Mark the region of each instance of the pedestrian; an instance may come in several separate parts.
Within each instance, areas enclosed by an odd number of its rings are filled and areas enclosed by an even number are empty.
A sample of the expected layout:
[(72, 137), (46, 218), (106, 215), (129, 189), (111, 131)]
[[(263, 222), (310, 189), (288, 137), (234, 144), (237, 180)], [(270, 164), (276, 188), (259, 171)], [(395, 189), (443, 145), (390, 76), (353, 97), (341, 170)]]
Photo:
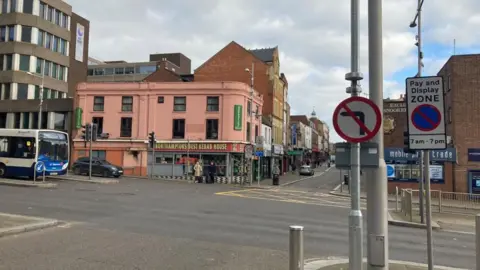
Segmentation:
[(203, 181), (203, 167), (199, 160), (198, 160), (195, 165), (194, 167), (195, 175), (195, 183), (202, 183)]
[(215, 177), (217, 168), (213, 161), (211, 161), (209, 166), (208, 169), (208, 178), (207, 183), (211, 184), (215, 182)]

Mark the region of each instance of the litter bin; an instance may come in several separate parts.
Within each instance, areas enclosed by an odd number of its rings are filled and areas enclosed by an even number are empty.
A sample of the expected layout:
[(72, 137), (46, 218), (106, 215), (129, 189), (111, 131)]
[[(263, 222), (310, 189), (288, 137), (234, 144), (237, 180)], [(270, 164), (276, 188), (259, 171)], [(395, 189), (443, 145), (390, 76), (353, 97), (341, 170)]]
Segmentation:
[(277, 186), (279, 185), (279, 176), (280, 175), (277, 174), (273, 175), (272, 181), (272, 185)]
[(347, 185), (348, 187), (349, 183), (349, 175), (345, 174), (344, 177), (344, 185)]

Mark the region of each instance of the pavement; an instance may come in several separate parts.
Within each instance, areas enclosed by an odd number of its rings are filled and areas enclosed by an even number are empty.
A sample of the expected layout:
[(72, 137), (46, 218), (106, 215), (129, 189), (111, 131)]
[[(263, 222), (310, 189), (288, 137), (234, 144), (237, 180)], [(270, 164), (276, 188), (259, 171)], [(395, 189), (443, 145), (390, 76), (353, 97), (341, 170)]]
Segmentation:
[[(327, 270), (339, 270), (348, 269), (349, 264), (348, 262), (348, 258), (324, 258), (326, 259), (311, 260), (305, 264), (304, 270), (318, 270), (322, 269)], [(389, 261), (388, 270), (427, 270), (429, 266), (425, 264), (415, 263), (404, 261)], [(468, 270), (466, 269), (447, 267), (435, 265), (435, 270)], [(367, 270), (367, 264), (364, 258), (364, 264), (363, 268)]]
[[(0, 238), (1, 269), (35, 269), (39, 270), (64, 269), (193, 269), (203, 270), (220, 269), (238, 270), (249, 269), (288, 269), (288, 227), (296, 223), (305, 227), (304, 244), (305, 258), (348, 256), (348, 199), (332, 195), (327, 192), (338, 184), (339, 172), (333, 168), (321, 175), (272, 189), (243, 189), (228, 185), (206, 185), (183, 182), (155, 181), (143, 179), (123, 179), (115, 185), (98, 185), (74, 181), (59, 181), (57, 189), (29, 189), (5, 186), (0, 189), (0, 211), (21, 215), (42, 217), (61, 221), (61, 226)], [(475, 243), (472, 235), (443, 231), (433, 231), (435, 264), (474, 269), (475, 259)], [(389, 226), (390, 259), (426, 263), (426, 234), (424, 230)], [(224, 195), (238, 190), (250, 196)], [(259, 195), (250, 192), (264, 192)]]
[(88, 176), (79, 175), (69, 174), (68, 175), (56, 176), (49, 176), (47, 179), (50, 181), (75, 181), (88, 183), (105, 184), (114, 184), (119, 183), (119, 179), (114, 178), (92, 177), (90, 180)]
[(46, 182), (40, 181), (36, 181), (15, 179), (6, 178), (2, 178), (1, 180), (0, 178), (0, 185), (8, 186), (27, 187), (48, 188), (56, 188), (58, 184), (48, 181), (44, 181)]

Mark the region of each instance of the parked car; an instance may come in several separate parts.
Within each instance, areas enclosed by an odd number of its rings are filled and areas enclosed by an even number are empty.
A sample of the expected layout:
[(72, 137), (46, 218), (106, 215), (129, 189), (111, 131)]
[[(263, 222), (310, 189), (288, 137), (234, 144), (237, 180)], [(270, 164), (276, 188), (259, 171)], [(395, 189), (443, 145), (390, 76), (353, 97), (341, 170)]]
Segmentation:
[[(103, 159), (97, 158), (92, 158), (92, 175), (95, 175), (105, 177), (115, 177), (117, 178), (123, 175), (123, 168), (119, 166), (114, 165)], [(89, 157), (82, 157), (76, 160), (72, 166), (74, 174), (78, 175), (89, 174)]]
[(314, 175), (314, 171), (311, 167), (310, 165), (302, 165), (299, 171), (299, 174), (302, 175), (307, 175), (312, 176)]

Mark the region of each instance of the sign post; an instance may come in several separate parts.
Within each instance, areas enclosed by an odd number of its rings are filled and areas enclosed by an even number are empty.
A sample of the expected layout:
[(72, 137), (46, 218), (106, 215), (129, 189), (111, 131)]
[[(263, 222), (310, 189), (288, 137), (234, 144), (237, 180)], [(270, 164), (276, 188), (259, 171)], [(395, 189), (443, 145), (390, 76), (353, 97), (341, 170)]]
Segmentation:
[(437, 76), (430, 77), (415, 77), (406, 79), (407, 105), (409, 144), (410, 150), (425, 150), (423, 157), (425, 186), (426, 192), (426, 214), (427, 236), (427, 247), (429, 266), (433, 264), (433, 250), (431, 216), (430, 160), (430, 150), (441, 149), (447, 149), (446, 125), (444, 114), (445, 110), (444, 105), (444, 96), (443, 77)]
[[(363, 265), (363, 219), (360, 207), (360, 142), (365, 142), (371, 139), (377, 134), (380, 129), (382, 121), (381, 113), (378, 107), (369, 99), (357, 96), (360, 87), (356, 83), (362, 78), (361, 74), (357, 71), (357, 67), (352, 67), (352, 73), (347, 74), (346, 78), (352, 81), (352, 85), (350, 88), (352, 96), (339, 104), (335, 110), (333, 116), (333, 124), (337, 134), (351, 144), (351, 158), (350, 162), (351, 170), (351, 178), (349, 181), (349, 188), (351, 195), (351, 210), (349, 216), (349, 269), (361, 270)], [(353, 6), (351, 10), (358, 10), (358, 3)]]

